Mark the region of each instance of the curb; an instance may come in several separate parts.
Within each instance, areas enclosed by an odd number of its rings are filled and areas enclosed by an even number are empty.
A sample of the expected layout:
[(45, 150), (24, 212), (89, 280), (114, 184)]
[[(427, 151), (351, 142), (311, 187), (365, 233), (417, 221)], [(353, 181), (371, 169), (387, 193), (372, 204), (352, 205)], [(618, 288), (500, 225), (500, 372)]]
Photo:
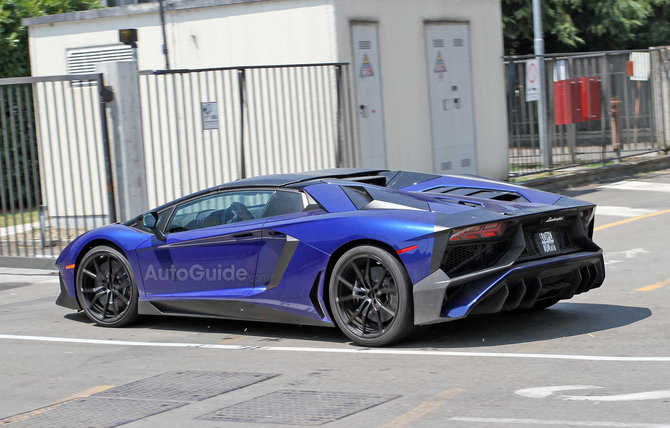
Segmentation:
[(616, 179), (634, 176), (636, 174), (666, 169), (670, 168), (670, 155), (663, 155), (650, 159), (645, 159), (607, 166), (590, 170), (574, 172), (569, 174), (546, 177), (515, 184), (551, 192), (559, 192), (570, 187)]
[(54, 264), (56, 260), (55, 258), (20, 257), (10, 256), (0, 256), (0, 267), (7, 268), (31, 269), (57, 270)]

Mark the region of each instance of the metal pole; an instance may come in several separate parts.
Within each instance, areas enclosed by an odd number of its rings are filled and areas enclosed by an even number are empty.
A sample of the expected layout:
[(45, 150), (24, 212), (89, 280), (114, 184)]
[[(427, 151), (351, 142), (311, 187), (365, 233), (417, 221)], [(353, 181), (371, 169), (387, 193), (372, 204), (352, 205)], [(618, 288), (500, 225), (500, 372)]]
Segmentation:
[(344, 167), (343, 156), (342, 150), (343, 146), (343, 131), (344, 127), (343, 122), (343, 110), (342, 87), (342, 66), (338, 65), (335, 68), (337, 99), (337, 117), (336, 121), (337, 125), (337, 138), (336, 161), (336, 167)]
[(163, 43), (162, 50), (165, 57), (165, 66), (166, 70), (170, 70), (170, 66), (168, 52), (166, 33), (165, 23), (164, 6), (164, 0), (159, 0), (159, 13), (161, 22), (162, 32)]
[(246, 178), (245, 146), (245, 134), (244, 130), (245, 124), (246, 100), (246, 77), (244, 69), (238, 69), (238, 79), (240, 115), (240, 178)]
[(541, 0), (533, 0), (534, 51), (535, 55), (539, 60), (539, 76), (538, 123), (538, 128), (541, 154), (544, 168), (551, 168), (551, 155), (550, 148), (547, 141), (547, 107), (545, 85), (546, 87), (546, 79), (544, 55), (544, 47)]

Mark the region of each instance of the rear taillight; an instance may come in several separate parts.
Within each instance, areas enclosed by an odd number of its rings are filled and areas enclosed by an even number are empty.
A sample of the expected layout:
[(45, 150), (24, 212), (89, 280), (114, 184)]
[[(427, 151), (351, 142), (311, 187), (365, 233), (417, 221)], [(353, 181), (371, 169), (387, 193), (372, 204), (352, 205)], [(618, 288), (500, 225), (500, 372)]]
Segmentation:
[(467, 241), (497, 238), (503, 236), (505, 231), (507, 228), (507, 223), (490, 223), (488, 224), (475, 226), (454, 230), (449, 240), (450, 242)]
[(592, 207), (588, 209), (580, 212), (579, 214), (582, 225), (584, 230), (586, 234), (590, 236), (591, 232), (592, 220), (593, 222), (595, 211)]

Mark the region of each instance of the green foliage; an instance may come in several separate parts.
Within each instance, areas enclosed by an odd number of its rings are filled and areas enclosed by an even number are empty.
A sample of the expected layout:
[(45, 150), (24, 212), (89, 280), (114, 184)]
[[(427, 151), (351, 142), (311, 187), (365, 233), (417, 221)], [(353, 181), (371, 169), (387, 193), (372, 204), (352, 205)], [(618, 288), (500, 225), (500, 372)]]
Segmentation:
[(23, 18), (91, 9), (100, 7), (100, 0), (0, 0), (0, 77), (30, 76), (30, 67), (28, 45), (28, 30), (21, 22)]
[[(670, 44), (670, 0), (542, 0), (543, 8), (543, 23), (546, 52), (595, 51), (646, 48), (652, 46)], [(533, 52), (533, 21), (531, 0), (502, 0), (503, 20), (506, 50), (508, 54), (524, 54)]]

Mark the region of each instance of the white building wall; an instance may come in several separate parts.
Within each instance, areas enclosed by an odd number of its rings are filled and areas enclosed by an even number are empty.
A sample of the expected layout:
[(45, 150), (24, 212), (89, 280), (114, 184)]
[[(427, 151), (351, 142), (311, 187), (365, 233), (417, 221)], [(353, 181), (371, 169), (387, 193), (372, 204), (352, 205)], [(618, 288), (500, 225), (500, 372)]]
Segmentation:
[(322, 63), (335, 61), (337, 51), (334, 30), (334, 7), (329, 0), (287, 0), (234, 5), (224, 7), (178, 10), (167, 14), (167, 28), (173, 68), (198, 68), (282, 64)]
[(123, 17), (116, 17), (60, 22), (29, 26), (29, 40), (32, 75), (37, 76), (58, 75), (67, 74), (67, 53), (68, 49), (82, 48), (118, 44), (118, 30), (124, 28), (137, 28), (139, 40), (138, 47), (138, 66), (142, 69), (164, 69), (164, 58), (161, 50), (162, 40), (160, 22), (157, 15), (143, 14)]
[(433, 172), (429, 95), (428, 90), (425, 30), (424, 25), (427, 21), (450, 22), (464, 22), (469, 24), (473, 78), (478, 174), (504, 180), (507, 176), (507, 124), (504, 77), (501, 59), (503, 55), (502, 18), (499, 0), (334, 0), (337, 6), (336, 23), (337, 31), (338, 61), (352, 62), (351, 21), (378, 22), (388, 167), (392, 169), (403, 169)]
[[(192, 69), (235, 66), (314, 63), (335, 61), (337, 54), (336, 38), (334, 32), (334, 7), (330, 0), (283, 0), (181, 10), (170, 10), (165, 13), (170, 64), (172, 69), (187, 68)], [(135, 27), (138, 31), (138, 68), (159, 70), (165, 68), (165, 58), (162, 51), (162, 37), (159, 14), (153, 11), (142, 14), (77, 20), (29, 26), (30, 53), (33, 77), (67, 73), (66, 53), (69, 49), (118, 44), (118, 29)], [(147, 9), (146, 4), (125, 7), (139, 11)]]
[[(170, 63), (173, 69), (197, 69), (229, 66), (334, 62), (352, 62), (351, 22), (378, 22), (388, 168), (433, 172), (433, 167), (425, 28), (425, 22), (463, 22), (469, 25), (477, 154), (478, 174), (502, 179), (507, 177), (507, 125), (503, 69), (500, 58), (503, 54), (502, 23), (500, 0), (276, 0), (183, 9), (184, 5), (198, 5), (198, 0), (187, 0), (171, 3), (178, 9), (165, 11)], [(37, 20), (28, 27), (33, 76), (67, 74), (67, 49), (101, 46), (118, 43), (118, 29), (138, 28), (138, 68), (161, 70), (165, 64), (159, 15), (155, 2), (106, 10), (75, 13), (66, 19)], [(207, 179), (193, 178), (182, 184), (178, 179), (170, 189), (163, 189), (163, 195), (180, 196), (196, 186), (217, 184), (223, 179), (236, 178), (236, 165), (231, 165), (222, 176), (206, 174)], [(238, 131), (223, 130), (222, 149), (234, 157)], [(259, 163), (250, 166), (249, 173), (258, 174), (276, 171)], [(195, 148), (210, 138), (208, 134), (190, 137)], [(176, 143), (166, 143), (167, 152), (180, 153)], [(144, 129), (145, 139), (157, 134), (157, 129)], [(328, 160), (316, 162), (313, 166), (331, 166)], [(210, 170), (199, 164), (198, 177)], [(302, 169), (304, 165), (288, 164), (290, 170)], [(147, 160), (152, 158), (155, 148), (147, 150)], [(142, 88), (142, 97), (149, 97), (149, 90)], [(223, 103), (232, 98), (221, 93)], [(154, 143), (145, 142), (145, 147), (153, 147)], [(156, 183), (149, 183), (153, 187), (161, 187)]]

